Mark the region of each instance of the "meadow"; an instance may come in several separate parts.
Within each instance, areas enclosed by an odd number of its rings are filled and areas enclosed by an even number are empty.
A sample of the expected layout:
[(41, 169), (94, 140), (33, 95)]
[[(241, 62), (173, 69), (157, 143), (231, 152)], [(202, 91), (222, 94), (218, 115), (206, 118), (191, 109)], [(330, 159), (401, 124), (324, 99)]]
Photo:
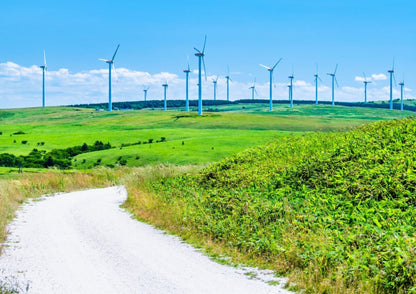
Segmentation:
[[(79, 150), (69, 157), (71, 165), (64, 170), (59, 165), (37, 168), (23, 166), (21, 175), (16, 167), (0, 167), (0, 239), (4, 241), (7, 224), (20, 204), (28, 198), (55, 192), (122, 184), (128, 189), (129, 198), (125, 205), (136, 217), (179, 235), (191, 243), (206, 248), (211, 255), (231, 256), (233, 262), (241, 262), (274, 269), (280, 274), (290, 277), (292, 285), (309, 293), (381, 293), (404, 292), (413, 289), (413, 269), (406, 269), (415, 258), (408, 249), (413, 243), (409, 230), (411, 209), (404, 209), (403, 203), (413, 203), (402, 197), (412, 195), (398, 179), (405, 177), (398, 172), (389, 172), (397, 161), (388, 158), (385, 149), (400, 152), (399, 161), (404, 161), (404, 149), (412, 142), (411, 137), (399, 137), (400, 132), (414, 133), (412, 119), (398, 120), (411, 116), (414, 112), (380, 109), (319, 105), (297, 105), (292, 109), (285, 105), (277, 105), (272, 113), (262, 104), (233, 104), (219, 106), (201, 116), (178, 109), (166, 111), (146, 110), (103, 112), (74, 107), (58, 107), (0, 110), (0, 154), (8, 153), (22, 158), (37, 149), (39, 154), (66, 154)], [(95, 150), (81, 147), (94, 145), (98, 141), (111, 144), (111, 149)], [(375, 180), (386, 177), (390, 188), (384, 191)], [(379, 200), (390, 198), (397, 186), (399, 203)], [(394, 246), (400, 251), (381, 253), (388, 246)], [(370, 160), (358, 154), (378, 155)], [(390, 163), (377, 169), (381, 159)], [(364, 152), (367, 145), (374, 146), (371, 152)], [(364, 251), (364, 241), (371, 245)], [(402, 144), (394, 150), (393, 143)], [(390, 236), (399, 236), (390, 242)], [(394, 217), (394, 225), (388, 225)]]
[(18, 156), (27, 156), (34, 149), (44, 152), (60, 149), (70, 148), (84, 144), (92, 145), (99, 140), (105, 144), (110, 143), (113, 149), (82, 153), (71, 157), (72, 168), (85, 170), (98, 166), (106, 166), (113, 167), (123, 165), (132, 167), (163, 163), (180, 164), (197, 164), (214, 162), (251, 146), (262, 144), (274, 138), (290, 135), (297, 135), (304, 132), (322, 132), (346, 130), (375, 120), (401, 118), (412, 114), (407, 111), (403, 112), (375, 109), (304, 105), (291, 109), (286, 106), (279, 106), (272, 112), (267, 111), (267, 106), (255, 104), (217, 105), (217, 112), (206, 113), (203, 117), (192, 112), (188, 113), (180, 110), (160, 111), (148, 110), (101, 112), (83, 108), (65, 107), (38, 108), (0, 111), (0, 154), (9, 153)]

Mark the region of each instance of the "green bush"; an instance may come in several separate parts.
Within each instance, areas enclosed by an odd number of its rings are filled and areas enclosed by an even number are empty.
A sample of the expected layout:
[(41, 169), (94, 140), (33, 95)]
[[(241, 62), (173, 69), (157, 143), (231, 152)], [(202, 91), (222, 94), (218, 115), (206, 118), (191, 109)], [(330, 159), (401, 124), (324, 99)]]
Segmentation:
[(155, 182), (152, 188), (157, 198), (173, 207), (182, 207), (179, 226), (227, 247), (231, 253), (237, 251), (267, 263), (280, 273), (292, 276), (298, 286), (312, 293), (355, 293), (359, 292), (380, 293), (416, 293), (416, 192), (416, 119), (409, 118), (401, 120), (375, 123), (347, 133), (309, 134), (299, 138), (286, 138), (258, 148), (251, 149), (219, 162), (205, 169), (197, 176), (184, 176)]

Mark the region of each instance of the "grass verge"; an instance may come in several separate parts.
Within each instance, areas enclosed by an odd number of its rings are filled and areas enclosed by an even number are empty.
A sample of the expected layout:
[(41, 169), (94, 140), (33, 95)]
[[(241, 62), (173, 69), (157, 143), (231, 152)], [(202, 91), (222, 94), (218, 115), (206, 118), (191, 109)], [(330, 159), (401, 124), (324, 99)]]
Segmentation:
[[(233, 261), (274, 269), (280, 274), (288, 276), (296, 289), (303, 289), (308, 293), (416, 293), (416, 237), (414, 232), (416, 209), (415, 193), (416, 181), (416, 119), (408, 119), (375, 123), (347, 133), (329, 134), (310, 134), (300, 138), (285, 138), (258, 148), (250, 149), (212, 165), (197, 174), (167, 178), (163, 177), (149, 185), (142, 185), (142, 190), (130, 190), (126, 206), (137, 216), (181, 236), (189, 242), (207, 248), (212, 254), (220, 256), (224, 253), (233, 257)], [(140, 185), (131, 183), (133, 187)]]

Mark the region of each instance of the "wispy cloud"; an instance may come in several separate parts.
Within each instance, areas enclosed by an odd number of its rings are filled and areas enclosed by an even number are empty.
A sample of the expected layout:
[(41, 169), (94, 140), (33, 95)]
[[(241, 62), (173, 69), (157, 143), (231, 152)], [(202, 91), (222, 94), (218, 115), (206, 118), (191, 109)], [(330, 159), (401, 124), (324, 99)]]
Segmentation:
[(372, 73), (371, 78), (376, 81), (379, 80), (387, 80), (387, 76), (385, 74), (381, 73), (379, 74), (373, 74)]
[[(46, 105), (61, 105), (91, 103), (106, 102), (108, 98), (108, 69), (99, 69), (77, 72), (71, 72), (65, 68), (54, 71), (48, 71), (46, 75)], [(167, 95), (168, 99), (184, 99), (185, 93), (185, 75), (166, 72), (151, 74), (147, 72), (137, 71), (125, 68), (117, 68), (117, 82), (115, 76), (112, 83), (113, 95), (113, 102), (143, 100), (143, 89), (149, 87), (148, 100), (158, 100), (163, 98), (163, 83), (168, 82), (169, 86)], [(0, 63), (0, 108), (27, 107), (40, 106), (42, 89), (42, 70), (37, 66), (24, 67), (12, 62)], [(294, 100), (315, 100), (315, 85), (303, 80), (294, 80)], [(243, 82), (233, 79), (230, 83), (230, 100), (251, 98), (251, 91), (252, 81)], [(363, 94), (363, 86), (355, 87), (345, 86), (335, 89), (336, 101), (361, 101)], [(378, 86), (373, 83), (368, 89), (368, 100), (375, 100), (388, 99), (389, 93), (389, 88), (386, 84)], [(278, 79), (274, 82), (273, 93), (273, 99), (288, 100), (288, 82), (283, 82)], [(203, 80), (203, 99), (213, 99), (213, 86), (212, 79), (217, 76), (211, 75)], [(256, 82), (257, 99), (269, 99), (269, 83)], [(226, 99), (226, 79), (220, 76), (217, 81), (217, 99)], [(197, 74), (191, 74), (189, 81), (189, 93), (191, 99), (197, 99)], [(331, 86), (320, 83), (319, 88), (319, 100), (331, 100)], [(375, 80), (384, 80), (388, 78), (383, 74), (374, 74), (370, 77)], [(414, 98), (411, 89), (405, 88), (407, 98)], [(394, 89), (394, 94), (397, 98), (400, 94), (398, 89)], [(355, 81), (363, 81), (362, 77), (355, 77)]]

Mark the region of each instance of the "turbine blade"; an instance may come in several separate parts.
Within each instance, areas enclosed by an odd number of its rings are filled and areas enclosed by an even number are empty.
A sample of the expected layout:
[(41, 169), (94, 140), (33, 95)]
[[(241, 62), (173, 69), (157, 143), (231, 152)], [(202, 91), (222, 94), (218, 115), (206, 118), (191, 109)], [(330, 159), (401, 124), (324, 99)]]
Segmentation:
[(112, 63), (112, 66), (115, 78), (116, 78), (116, 82), (118, 83), (118, 76), (114, 63)]
[(367, 81), (367, 78), (366, 77), (365, 72), (363, 72), (364, 80)]
[(116, 55), (120, 46), (120, 44), (118, 44), (118, 45), (111, 60), (114, 61)]
[(199, 53), (201, 53), (201, 51), (194, 47), (195, 50)]
[(282, 58), (280, 58), (275, 64), (272, 68), (273, 71), (275, 67), (281, 62)]
[(335, 75), (338, 67), (338, 65), (337, 63), (334, 71), (334, 75)]
[(258, 93), (256, 89), (254, 87), (254, 91), (257, 96), (258, 96)]
[(393, 62), (392, 69), (394, 72), (395, 63), (395, 59), (393, 56)]
[(205, 81), (207, 81), (207, 75), (205, 63), (205, 59), (203, 55), (202, 58), (202, 60), (204, 69)]
[(270, 70), (272, 69), (262, 64), (258, 64), (261, 66), (269, 70)]
[(203, 54), (205, 51), (206, 42), (207, 38), (207, 35), (205, 35), (204, 43), (202, 51)]
[(397, 84), (394, 72), (393, 71), (393, 76), (394, 84), (397, 88)]
[(46, 54), (44, 49), (44, 62), (45, 68), (47, 64), (46, 59)]
[(107, 62), (108, 60), (100, 58), (98, 60), (102, 61)]
[(323, 82), (323, 81), (320, 77), (319, 75), (317, 76), (320, 81)]
[(339, 88), (339, 85), (335, 76), (334, 77), (337, 88)]

